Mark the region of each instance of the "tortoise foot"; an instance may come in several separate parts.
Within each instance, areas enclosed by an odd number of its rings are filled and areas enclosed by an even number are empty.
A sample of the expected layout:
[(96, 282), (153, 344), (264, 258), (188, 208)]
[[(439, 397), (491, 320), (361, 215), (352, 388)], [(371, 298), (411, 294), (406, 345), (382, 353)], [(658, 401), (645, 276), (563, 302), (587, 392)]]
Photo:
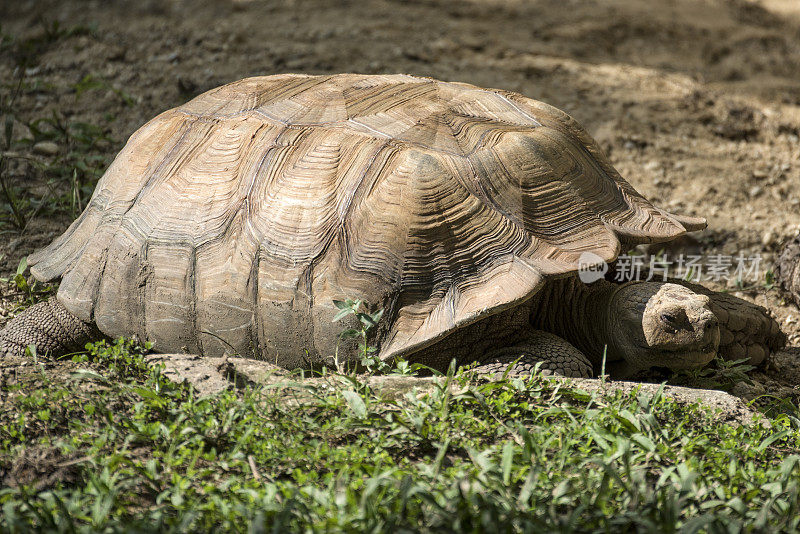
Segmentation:
[(511, 373), (515, 375), (530, 374), (538, 364), (543, 375), (558, 375), (577, 378), (587, 378), (592, 376), (592, 365), (583, 353), (561, 337), (550, 333), (534, 330), (521, 343), (488, 352), (481, 360), (476, 370), (481, 374), (502, 375), (513, 364)]
[(10, 321), (0, 333), (0, 357), (18, 357), (24, 355), (27, 346), (34, 346), (38, 354), (48, 354), (52, 356), (58, 356), (72, 352), (83, 350), (85, 344), (101, 337), (95, 328), (79, 319), (68, 311), (56, 298), (52, 297), (46, 301), (35, 304)]

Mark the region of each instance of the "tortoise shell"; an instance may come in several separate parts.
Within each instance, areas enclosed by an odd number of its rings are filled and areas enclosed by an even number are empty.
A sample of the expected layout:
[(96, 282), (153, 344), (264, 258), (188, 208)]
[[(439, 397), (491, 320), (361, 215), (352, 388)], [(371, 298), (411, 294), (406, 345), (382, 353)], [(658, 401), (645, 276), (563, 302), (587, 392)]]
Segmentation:
[(39, 280), (61, 279), (58, 297), (68, 310), (110, 336), (136, 336), (153, 341), (158, 351), (256, 355), (289, 368), (332, 356), (342, 325), (333, 322), (333, 299), (360, 298), (385, 311), (376, 341), (382, 358), (406, 355), (429, 345), (457, 329), (532, 297), (547, 279), (575, 273), (581, 253), (592, 252), (608, 262), (616, 259), (621, 243), (665, 241), (702, 226), (702, 219), (679, 218), (653, 206), (622, 179), (586, 132), (565, 112), (515, 93), (404, 75), (377, 76), (344, 74), (330, 76), (280, 75), (250, 78), (219, 87), (158, 116), (136, 131), (101, 179), (86, 209), (61, 237), (29, 258), (32, 272)]

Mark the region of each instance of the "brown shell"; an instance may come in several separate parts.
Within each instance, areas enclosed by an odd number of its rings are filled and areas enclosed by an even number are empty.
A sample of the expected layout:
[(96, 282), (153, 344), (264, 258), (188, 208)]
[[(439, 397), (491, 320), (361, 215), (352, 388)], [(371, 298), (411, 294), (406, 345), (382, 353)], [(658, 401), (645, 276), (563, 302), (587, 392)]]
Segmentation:
[(133, 335), (152, 340), (159, 351), (256, 354), (289, 367), (333, 355), (341, 325), (332, 321), (334, 299), (359, 298), (386, 310), (378, 342), (384, 358), (411, 353), (465, 325), (531, 297), (547, 278), (575, 272), (580, 253), (590, 251), (609, 261), (618, 255), (621, 236), (628, 242), (665, 241), (704, 224), (700, 219), (681, 219), (654, 207), (621, 178), (586, 132), (564, 112), (514, 93), (403, 75), (379, 76), (353, 75), (320, 76), (280, 75), (245, 79), (208, 92), (153, 119), (134, 134), (101, 179), (87, 208), (60, 238), (28, 259), (34, 275), (43, 281), (62, 277), (58, 297), (73, 314), (95, 323), (107, 336)]

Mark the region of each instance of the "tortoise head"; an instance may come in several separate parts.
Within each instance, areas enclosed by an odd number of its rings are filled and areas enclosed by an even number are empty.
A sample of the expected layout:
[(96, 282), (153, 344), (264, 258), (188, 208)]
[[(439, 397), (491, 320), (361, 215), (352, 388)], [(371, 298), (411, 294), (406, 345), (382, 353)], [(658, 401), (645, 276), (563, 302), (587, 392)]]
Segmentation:
[(718, 319), (709, 307), (709, 298), (680, 285), (669, 283), (644, 282), (623, 285), (616, 292), (611, 302), (610, 319), (614, 337), (612, 343), (616, 353), (634, 368), (665, 367), (675, 370), (701, 367), (711, 361), (716, 355), (720, 341), (720, 333)]

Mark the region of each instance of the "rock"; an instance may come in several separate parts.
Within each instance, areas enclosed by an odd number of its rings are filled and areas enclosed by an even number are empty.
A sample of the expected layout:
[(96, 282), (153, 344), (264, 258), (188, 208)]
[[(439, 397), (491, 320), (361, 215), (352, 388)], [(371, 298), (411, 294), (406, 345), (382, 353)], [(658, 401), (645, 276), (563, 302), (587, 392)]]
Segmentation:
[(734, 385), (731, 390), (731, 394), (746, 401), (751, 401), (766, 394), (766, 390), (763, 385), (756, 383), (748, 384), (744, 382), (741, 382)]
[[(229, 389), (261, 386), (286, 393), (286, 403), (293, 405), (315, 402), (317, 397), (308, 388), (343, 387), (348, 387), (350, 382), (340, 375), (331, 375), (324, 377), (302, 378), (272, 364), (259, 360), (243, 358), (207, 358), (189, 354), (155, 354), (147, 357), (148, 363), (165, 365), (164, 375), (173, 381), (190, 383), (203, 395), (210, 395)], [(663, 396), (684, 405), (700, 404), (712, 408), (725, 422), (748, 423), (760, 421), (760, 416), (737, 397), (721, 391), (697, 389), (656, 384), (621, 381), (602, 381), (598, 379), (575, 379), (560, 377), (548, 377), (548, 379), (564, 384), (587, 394), (612, 395), (617, 391), (628, 393), (636, 391), (654, 396), (661, 389)], [(416, 391), (418, 396), (432, 391), (444, 382), (445, 377), (418, 377), (394, 375), (361, 376), (361, 379), (380, 396), (391, 401), (401, 400), (406, 394)]]
[(51, 156), (56, 155), (59, 151), (59, 146), (55, 142), (49, 141), (41, 141), (33, 145), (32, 149), (34, 153), (41, 155), (47, 156)]
[[(762, 416), (743, 402), (740, 398), (725, 392), (717, 390), (698, 389), (676, 386), (665, 386), (662, 393), (665, 398), (671, 399), (682, 405), (702, 404), (712, 409), (723, 421), (737, 423), (762, 422)], [(612, 395), (616, 390), (626, 393), (636, 390), (649, 394), (655, 394), (662, 388), (662, 384), (643, 383), (620, 381), (603, 382), (598, 379), (573, 379), (557, 378), (558, 380), (569, 381), (588, 392), (595, 392)]]
[(236, 387), (240, 388), (258, 383), (266, 383), (269, 373), (286, 374), (286, 371), (266, 362), (241, 358), (209, 358), (193, 354), (155, 354), (147, 356), (146, 361), (151, 364), (164, 364), (164, 376), (175, 382), (188, 382), (202, 395), (212, 395)]

